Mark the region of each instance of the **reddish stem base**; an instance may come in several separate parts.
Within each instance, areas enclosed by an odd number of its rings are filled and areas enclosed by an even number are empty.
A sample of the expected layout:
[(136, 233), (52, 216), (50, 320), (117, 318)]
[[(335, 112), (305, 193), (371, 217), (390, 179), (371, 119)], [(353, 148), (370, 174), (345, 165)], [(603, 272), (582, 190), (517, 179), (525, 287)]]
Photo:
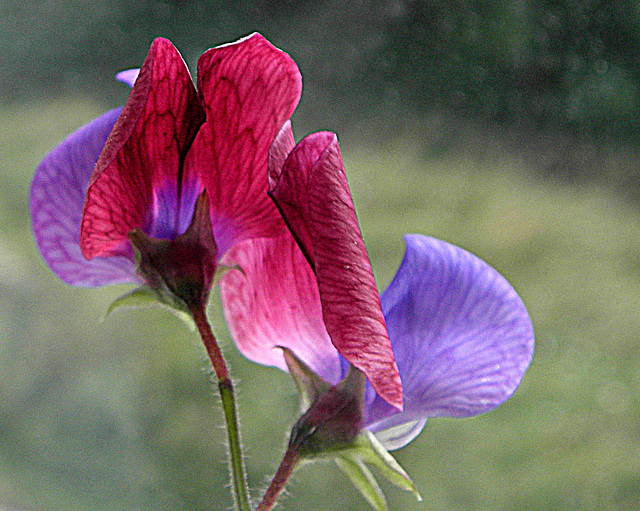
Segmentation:
[(272, 509), (290, 477), (293, 473), (296, 466), (300, 458), (299, 452), (288, 448), (284, 457), (272, 481), (256, 511), (269, 511)]

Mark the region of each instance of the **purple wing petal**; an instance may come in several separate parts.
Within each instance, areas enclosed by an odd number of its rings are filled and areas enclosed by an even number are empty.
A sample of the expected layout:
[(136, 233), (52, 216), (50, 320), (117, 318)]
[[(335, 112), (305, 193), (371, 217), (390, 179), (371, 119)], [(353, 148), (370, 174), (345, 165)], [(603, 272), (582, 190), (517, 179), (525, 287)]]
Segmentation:
[(139, 74), (140, 70), (139, 68), (132, 68), (134, 69), (129, 69), (119, 72), (116, 76), (116, 80), (117, 80), (130, 86), (133, 87), (137, 78)]
[(378, 393), (398, 408), (402, 409), (402, 388), (380, 304), (380, 300), (367, 253), (358, 224), (336, 136), (332, 133), (322, 132), (307, 136), (292, 151), (286, 161), (280, 176), (271, 175), (271, 181), (276, 184), (271, 193), (293, 233), (316, 273), (325, 324), (334, 345), (347, 360), (365, 373)]
[(251, 239), (234, 245), (227, 253), (222, 262), (227, 265), (237, 265), (242, 269), (232, 271), (221, 281), (221, 293), (226, 318), (235, 343), (243, 354), (255, 362), (287, 369), (282, 352), (277, 346), (288, 347), (302, 360), (327, 381), (336, 384), (342, 375), (338, 353), (331, 343), (323, 322), (322, 313), (315, 276), (291, 235), (285, 231), (280, 237)]
[(188, 155), (185, 166), (199, 172), (211, 202), (211, 214), (215, 240), (222, 255), (231, 245), (246, 238), (276, 235), (285, 228), (275, 206), (267, 195), (267, 171), (269, 147), (283, 125), (292, 115), (298, 103), (302, 88), (301, 76), (297, 66), (290, 56), (275, 47), (257, 33), (233, 43), (214, 48), (204, 53), (198, 61), (198, 89), (207, 117)]
[[(385, 448), (390, 451), (398, 449), (406, 445), (415, 439), (422, 431), (427, 422), (426, 418), (411, 421), (398, 424), (393, 422), (394, 417), (376, 424), (375, 431), (375, 435)], [(387, 423), (391, 425), (387, 427)], [(373, 430), (374, 428), (369, 428)]]
[(31, 187), (30, 206), (35, 239), (42, 255), (51, 268), (61, 279), (70, 284), (80, 286), (97, 286), (106, 284), (136, 281), (133, 261), (125, 257), (99, 258), (87, 262), (80, 250), (79, 239), (82, 208), (89, 180), (98, 157), (120, 113), (120, 108), (106, 113), (74, 133), (46, 156), (36, 171)]
[(440, 416), (465, 417), (488, 411), (508, 399), (518, 386), (533, 356), (534, 342), (533, 328), (524, 305), (515, 291), (497, 271), (470, 253), (443, 241), (417, 235), (406, 236), (407, 252), (397, 275), (382, 297), (383, 308), (403, 383), (405, 402), (404, 412), (396, 415), (378, 396), (368, 411), (367, 424), (375, 431), (423, 418)]

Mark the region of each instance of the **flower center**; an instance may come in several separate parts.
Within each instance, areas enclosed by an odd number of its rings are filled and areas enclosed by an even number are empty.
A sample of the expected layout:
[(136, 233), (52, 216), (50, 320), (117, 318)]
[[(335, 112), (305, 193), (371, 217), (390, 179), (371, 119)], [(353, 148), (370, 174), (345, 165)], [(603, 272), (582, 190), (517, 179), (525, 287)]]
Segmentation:
[(137, 271), (144, 279), (148, 286), (156, 292), (161, 300), (171, 306), (190, 310), (195, 306), (205, 305), (214, 281), (217, 264), (218, 250), (213, 236), (209, 211), (209, 201), (204, 190), (197, 199), (191, 224), (183, 234), (172, 240), (153, 238), (139, 229), (133, 230), (128, 234), (137, 256)]

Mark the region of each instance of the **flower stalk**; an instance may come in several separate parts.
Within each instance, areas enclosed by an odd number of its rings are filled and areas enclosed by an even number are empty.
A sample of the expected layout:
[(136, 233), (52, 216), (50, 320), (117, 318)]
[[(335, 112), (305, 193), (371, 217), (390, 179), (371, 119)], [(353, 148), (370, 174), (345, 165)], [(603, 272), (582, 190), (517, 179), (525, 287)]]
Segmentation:
[(289, 479), (293, 473), (300, 459), (300, 452), (296, 449), (290, 446), (287, 450), (279, 466), (277, 471), (256, 511), (270, 511), (276, 503), (279, 496), (284, 489)]
[(207, 318), (204, 306), (200, 304), (191, 307), (192, 316), (205, 346), (215, 372), (223, 410), (228, 438), (229, 459), (235, 507), (239, 511), (251, 511), (250, 500), (243, 457), (233, 384), (229, 376), (228, 370)]

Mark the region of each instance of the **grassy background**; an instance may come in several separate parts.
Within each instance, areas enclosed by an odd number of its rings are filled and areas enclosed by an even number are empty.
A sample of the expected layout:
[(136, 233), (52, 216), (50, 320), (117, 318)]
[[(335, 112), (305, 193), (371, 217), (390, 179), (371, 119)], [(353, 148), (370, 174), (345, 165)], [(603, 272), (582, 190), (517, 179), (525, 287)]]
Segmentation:
[[(533, 178), (524, 149), (489, 146), (470, 136), (449, 151), (431, 152), (416, 132), (428, 122), (423, 119), (391, 142), (366, 142), (352, 135), (342, 140), (342, 148), (362, 228), (381, 290), (388, 285), (401, 259), (405, 232), (431, 234), (467, 248), (495, 266), (518, 290), (529, 308), (537, 335), (536, 358), (512, 400), (487, 415), (466, 420), (444, 419), (431, 420), (419, 439), (395, 454), (423, 492), (423, 504), (387, 485), (391, 510), (633, 510), (640, 500), (640, 358), (638, 336), (640, 317), (640, 210), (602, 184), (567, 185)], [(212, 391), (204, 352), (195, 335), (170, 314), (154, 310), (125, 311), (99, 322), (109, 303), (126, 288), (73, 289), (58, 281), (38, 255), (30, 233), (27, 200), (30, 178), (42, 155), (73, 130), (102, 111), (103, 107), (81, 97), (38, 104), (8, 107), (0, 111), (0, 217), (4, 223), (0, 233), (0, 504), (28, 511), (158, 510), (187, 511), (230, 509), (224, 441), (218, 400)], [(216, 299), (209, 309), (238, 385), (240, 413), (251, 486), (258, 498), (279, 461), (288, 429), (296, 417), (296, 392), (286, 373), (250, 364), (238, 354), (229, 339)], [(333, 464), (317, 464), (300, 468), (282, 500), (282, 510), (367, 510), (367, 505)]]

